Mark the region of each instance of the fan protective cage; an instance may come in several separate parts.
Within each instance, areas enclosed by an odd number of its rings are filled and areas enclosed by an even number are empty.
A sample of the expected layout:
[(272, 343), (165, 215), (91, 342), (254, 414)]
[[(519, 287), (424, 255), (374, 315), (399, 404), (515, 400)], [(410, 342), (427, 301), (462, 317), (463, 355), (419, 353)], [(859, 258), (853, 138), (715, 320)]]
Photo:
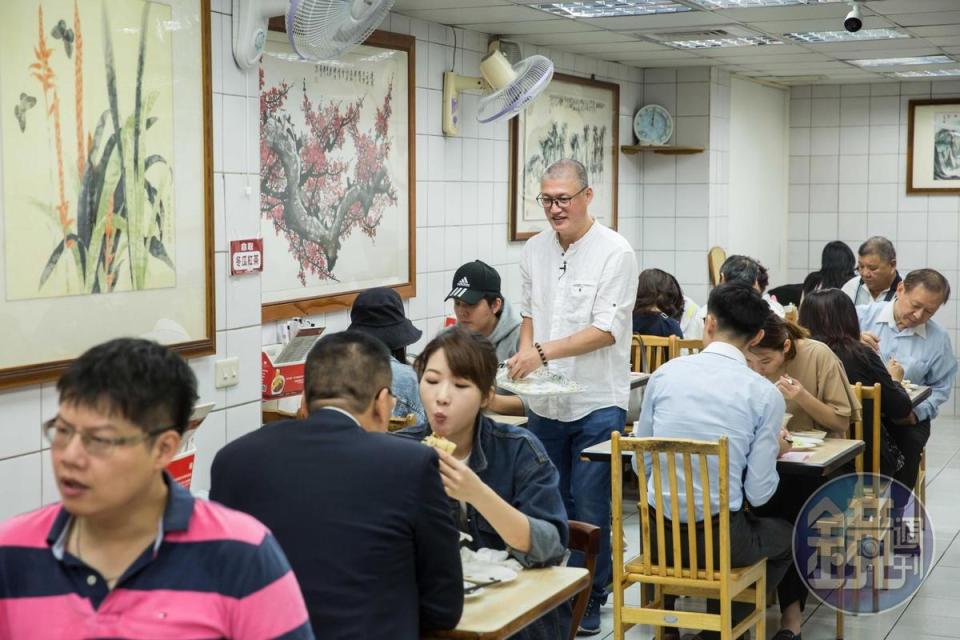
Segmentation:
[(551, 60), (541, 55), (534, 55), (520, 61), (512, 67), (515, 77), (513, 81), (496, 91), (480, 99), (477, 118), (479, 122), (486, 123), (510, 116), (518, 112), (527, 104), (536, 98), (549, 83), (555, 70)]
[(287, 33), (291, 46), (302, 58), (316, 60), (328, 60), (337, 58), (348, 49), (362, 42), (379, 26), (394, 4), (395, 0), (291, 0), (286, 20)]

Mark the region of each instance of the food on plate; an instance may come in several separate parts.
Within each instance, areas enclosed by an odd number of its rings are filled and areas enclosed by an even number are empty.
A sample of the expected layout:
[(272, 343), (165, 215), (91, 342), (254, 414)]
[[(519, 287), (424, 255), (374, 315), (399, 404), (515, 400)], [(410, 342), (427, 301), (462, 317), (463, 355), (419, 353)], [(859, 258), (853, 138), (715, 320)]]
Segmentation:
[(449, 454), (452, 454), (456, 448), (456, 444), (441, 436), (431, 434), (422, 440), (423, 444), (445, 452)]

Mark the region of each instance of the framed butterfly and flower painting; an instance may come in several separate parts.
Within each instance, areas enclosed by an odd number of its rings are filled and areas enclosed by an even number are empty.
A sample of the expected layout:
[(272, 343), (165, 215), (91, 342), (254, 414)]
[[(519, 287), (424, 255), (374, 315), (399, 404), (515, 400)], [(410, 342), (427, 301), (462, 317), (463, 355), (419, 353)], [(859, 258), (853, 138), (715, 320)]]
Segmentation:
[(118, 336), (144, 336), (167, 344), (187, 357), (215, 352), (212, 209), (212, 144), (209, 0), (20, 0), (0, 4), (0, 39), (5, 45), (0, 61), (0, 335), (4, 336), (0, 357), (0, 389), (55, 378), (70, 361), (91, 346)]

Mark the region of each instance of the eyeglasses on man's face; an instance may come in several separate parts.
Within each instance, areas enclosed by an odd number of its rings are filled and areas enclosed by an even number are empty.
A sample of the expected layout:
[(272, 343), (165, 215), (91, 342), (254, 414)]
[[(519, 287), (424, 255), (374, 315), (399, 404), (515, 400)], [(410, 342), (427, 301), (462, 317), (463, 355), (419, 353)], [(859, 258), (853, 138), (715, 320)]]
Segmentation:
[(173, 427), (166, 427), (142, 433), (134, 436), (114, 437), (107, 437), (95, 435), (79, 430), (65, 422), (58, 416), (43, 424), (43, 434), (53, 449), (62, 449), (69, 445), (75, 435), (79, 435), (81, 443), (85, 451), (92, 456), (99, 457), (107, 457), (118, 447), (122, 447), (142, 443)]
[(545, 209), (551, 209), (555, 204), (561, 208), (567, 208), (570, 204), (572, 200), (585, 191), (589, 187), (585, 185), (581, 190), (574, 194), (569, 196), (564, 196), (552, 197), (541, 193), (536, 198), (537, 202)]

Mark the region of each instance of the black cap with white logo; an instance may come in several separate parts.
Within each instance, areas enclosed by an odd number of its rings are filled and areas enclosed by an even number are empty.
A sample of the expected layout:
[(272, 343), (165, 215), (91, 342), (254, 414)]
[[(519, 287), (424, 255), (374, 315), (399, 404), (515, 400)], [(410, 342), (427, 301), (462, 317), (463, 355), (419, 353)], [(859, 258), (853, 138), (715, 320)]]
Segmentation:
[(493, 294), (501, 297), (501, 278), (496, 270), (480, 260), (477, 260), (463, 265), (455, 272), (451, 291), (445, 299), (457, 299), (469, 304), (476, 304), (487, 295)]

